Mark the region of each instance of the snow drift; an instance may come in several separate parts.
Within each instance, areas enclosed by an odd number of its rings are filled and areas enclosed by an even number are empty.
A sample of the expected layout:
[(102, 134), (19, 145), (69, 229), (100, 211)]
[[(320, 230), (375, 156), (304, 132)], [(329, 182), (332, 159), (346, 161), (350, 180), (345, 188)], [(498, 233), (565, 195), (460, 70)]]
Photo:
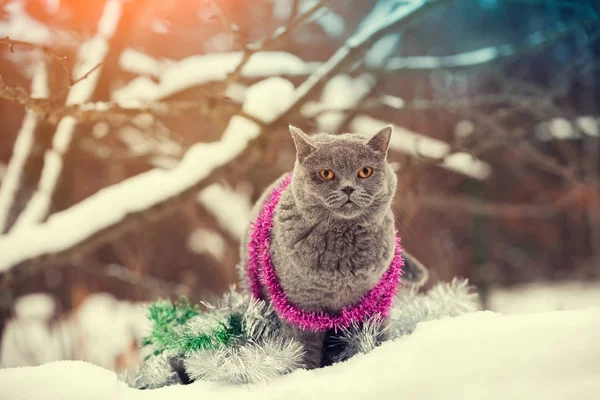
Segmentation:
[(319, 370), (299, 370), (264, 385), (228, 386), (205, 382), (197, 382), (187, 386), (171, 386), (159, 389), (141, 391), (129, 388), (112, 372), (85, 362), (75, 361), (54, 362), (41, 366), (0, 370), (0, 399), (14, 400), (27, 399), (152, 399), (179, 398), (216, 399), (306, 399), (330, 399), (339, 396), (345, 399), (485, 399), (570, 399), (579, 400), (600, 398), (600, 308), (578, 311), (562, 311), (520, 316), (505, 316), (488, 311), (471, 313), (457, 317), (420, 323), (413, 334), (385, 343), (366, 355), (358, 355), (345, 362)]

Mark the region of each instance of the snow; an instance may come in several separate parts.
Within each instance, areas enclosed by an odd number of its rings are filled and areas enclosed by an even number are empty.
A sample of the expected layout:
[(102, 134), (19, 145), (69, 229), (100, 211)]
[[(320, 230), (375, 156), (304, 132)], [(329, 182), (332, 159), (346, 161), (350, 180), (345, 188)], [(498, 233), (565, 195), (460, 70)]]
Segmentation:
[(211, 230), (201, 229), (197, 229), (192, 232), (188, 238), (188, 247), (193, 251), (200, 254), (205, 253), (213, 255), (217, 260), (222, 261), (225, 255), (226, 244), (222, 236)]
[(431, 69), (431, 70), (443, 68), (453, 68), (483, 64), (492, 61), (501, 56), (505, 55), (504, 46), (498, 47), (489, 47), (450, 56), (425, 56), (403, 57), (397, 57), (390, 59), (386, 66), (387, 69), (392, 71), (405, 70)]
[(599, 122), (598, 118), (596, 118), (589, 116), (584, 116), (577, 118), (577, 125), (583, 132), (589, 136), (593, 137), (597, 137), (600, 135)]
[(455, 137), (463, 138), (469, 136), (474, 132), (475, 128), (475, 126), (473, 122), (468, 120), (461, 120), (456, 123), (454, 130), (454, 133)]
[(134, 49), (127, 48), (120, 54), (119, 63), (122, 69), (129, 72), (144, 75), (149, 75), (157, 78), (169, 65), (173, 63), (171, 59), (162, 58), (158, 61), (149, 55)]
[(320, 130), (326, 132), (336, 132), (344, 120), (346, 114), (342, 111), (325, 111), (328, 110), (338, 110), (351, 109), (359, 104), (362, 99), (367, 96), (375, 83), (375, 78), (370, 74), (364, 73), (354, 78), (348, 74), (339, 74), (331, 78), (324, 86), (321, 96), (320, 101), (315, 101), (307, 102), (302, 108), (301, 113), (305, 116), (309, 118), (319, 114), (316, 119)]
[(176, 167), (179, 162), (179, 159), (167, 156), (157, 155), (153, 156), (149, 159), (149, 164), (157, 168), (164, 169), (171, 169)]
[[(260, 127), (254, 122), (237, 115), (232, 117), (222, 136), (221, 140), (209, 143), (198, 143), (190, 147), (177, 167), (170, 170), (155, 169), (128, 179), (118, 184), (103, 189), (66, 210), (51, 215), (44, 224), (29, 226), (5, 236), (0, 236), (0, 271), (6, 271), (15, 265), (37, 256), (61, 251), (83, 241), (97, 232), (118, 223), (128, 214), (147, 209), (178, 194), (201, 181), (211, 174), (214, 169), (228, 163), (240, 154), (251, 140), (255, 139), (260, 133)], [(248, 89), (246, 101), (243, 107), (244, 111), (266, 121), (274, 119), (290, 99), (293, 88), (292, 83), (282, 78), (274, 77), (256, 83)]]
[[(390, 142), (390, 148), (396, 151), (402, 152), (417, 157), (422, 156), (436, 158), (444, 157), (450, 150), (450, 145), (442, 141), (435, 139), (413, 132), (408, 129), (393, 125), (394, 130)], [(491, 166), (467, 153), (457, 152), (447, 157), (439, 165), (444, 168), (457, 172), (475, 179), (482, 180), (488, 178), (491, 173)], [(362, 132), (376, 132), (388, 123), (371, 117), (366, 115), (359, 115), (354, 118), (350, 124), (353, 131)]]
[(233, 237), (241, 240), (250, 221), (252, 205), (247, 194), (234, 191), (220, 184), (212, 184), (199, 193), (198, 200), (204, 207), (208, 211), (214, 216), (221, 227), (229, 232)]
[[(38, 118), (34, 111), (26, 110), (25, 115), (14, 145), (12, 155), (6, 170), (5, 176), (0, 187), (0, 233), (4, 232), (6, 228), (16, 193), (21, 183), (22, 176), (22, 172), (31, 152), (34, 141), (35, 132), (38, 122)], [(35, 63), (31, 87), (31, 95), (35, 98), (48, 98), (48, 78), (45, 64), (42, 60)]]
[(538, 282), (531, 284), (522, 284), (507, 289), (503, 288), (491, 288), (487, 303), (488, 309), (505, 314), (514, 315), (566, 310), (581, 310), (591, 307), (600, 307), (600, 282), (574, 281), (562, 281), (560, 282)]
[[(38, 188), (15, 223), (13, 230), (19, 230), (28, 225), (42, 221), (47, 215), (55, 188), (62, 171), (62, 156), (67, 150), (71, 142), (76, 122), (73, 117), (64, 117), (58, 124), (53, 139), (52, 148), (46, 152), (44, 159), (44, 165)], [(92, 70), (96, 65), (103, 61), (108, 52), (109, 47), (108, 42), (115, 31), (121, 14), (121, 0), (109, 0), (105, 5), (103, 13), (98, 24), (98, 31), (96, 35), (82, 44), (78, 51), (72, 74), (76, 79)], [(67, 96), (66, 105), (80, 104), (89, 100), (93, 94), (102, 68), (98, 68), (83, 80), (71, 87)]]
[(381, 69), (387, 60), (397, 48), (400, 41), (400, 34), (391, 34), (384, 36), (373, 44), (369, 50), (365, 53), (365, 66), (370, 69)]
[(48, 27), (28, 15), (25, 11), (25, 2), (8, 2), (3, 8), (2, 12), (6, 13), (0, 22), (0, 36), (5, 37), (7, 36), (13, 39), (25, 41), (33, 43), (48, 43), (51, 35)]
[(416, 0), (409, 2), (399, 2), (395, 1), (389, 3), (396, 3), (392, 9), (376, 18), (374, 17), (375, 13), (380, 13), (380, 7), (378, 6), (367, 16), (359, 26), (359, 30), (348, 39), (345, 46), (339, 50), (357, 47), (362, 43), (366, 41), (378, 32), (387, 29), (401, 20), (409, 16), (423, 7), (427, 4), (428, 0)]
[[(0, 355), (0, 367), (33, 366), (69, 358), (75, 358), (90, 361), (105, 368), (116, 369), (115, 361), (118, 356), (127, 352), (132, 344), (148, 333), (149, 326), (145, 310), (142, 303), (133, 303), (118, 300), (108, 293), (97, 293), (89, 295), (77, 310), (59, 319), (55, 319), (56, 303), (55, 299), (46, 293), (35, 293), (17, 298), (15, 305), (15, 317), (9, 320), (2, 337), (2, 345)], [(135, 362), (140, 362), (141, 358), (137, 355)]]
[(563, 118), (557, 118), (550, 121), (549, 125), (549, 129), (551, 134), (554, 138), (559, 140), (571, 138), (575, 136), (576, 134), (571, 123)]
[(581, 116), (574, 118), (573, 122), (563, 118), (555, 118), (539, 124), (535, 133), (537, 139), (542, 141), (580, 139), (583, 134), (590, 137), (597, 137), (600, 135), (599, 122), (598, 118), (593, 116)]
[[(152, 62), (142, 69), (137, 65), (144, 56), (134, 51), (127, 51), (120, 57), (120, 63), (123, 68), (140, 72), (147, 71), (153, 75), (160, 74), (160, 81), (156, 82), (147, 77), (137, 77), (123, 87), (116, 90), (112, 93), (112, 98), (119, 103), (133, 99), (151, 101), (161, 99), (191, 87), (214, 81), (223, 81), (229, 72), (233, 71), (242, 59), (243, 52), (218, 53), (193, 56), (187, 57), (178, 62), (163, 64)], [(277, 51), (272, 52), (260, 52), (253, 55), (242, 70), (242, 76), (249, 78), (255, 78), (279, 75), (305, 75), (311, 73), (315, 67), (314, 63), (308, 63), (293, 54)]]
[(15, 302), (14, 307), (14, 314), (17, 319), (35, 319), (35, 318), (47, 321), (55, 315), (56, 307), (54, 299), (46, 293), (33, 293), (18, 298)]
[(169, 21), (162, 19), (157, 19), (153, 20), (151, 25), (152, 27), (152, 31), (156, 33), (162, 34), (166, 34), (169, 33), (170, 23)]
[(543, 398), (547, 400), (571, 398), (579, 400), (599, 399), (600, 392), (600, 308), (577, 311), (563, 311), (521, 316), (505, 316), (488, 311), (472, 313), (458, 317), (421, 323), (413, 334), (385, 343), (368, 354), (356, 356), (346, 362), (322, 369), (309, 371), (299, 370), (264, 385), (226, 386), (200, 382), (185, 386), (173, 386), (152, 390), (138, 391), (118, 382), (114, 373), (85, 362), (65, 361), (50, 363), (43, 366), (0, 370), (0, 387), (14, 400), (35, 398), (40, 400), (60, 398), (65, 400), (74, 399), (148, 399), (183, 398), (264, 400), (269, 399), (320, 399), (343, 398), (348, 400), (370, 398), (384, 399), (415, 398), (431, 400), (454, 398), (464, 400), (477, 399), (495, 400)]
[[(313, 15), (312, 20), (315, 20), (328, 35), (333, 38), (339, 38), (344, 34), (345, 23), (343, 17), (336, 13), (329, 7), (323, 7)], [(319, 0), (305, 0), (300, 2), (298, 9), (299, 14), (303, 14), (315, 6)]]
[(81, 342), (86, 344), (85, 355), (87, 360), (92, 360), (97, 365), (107, 368), (113, 367), (115, 358), (129, 346), (132, 342), (148, 333), (150, 328), (143, 305), (116, 300), (110, 293), (99, 293), (89, 296), (78, 310), (75, 318), (75, 322)]
[(119, 130), (119, 137), (121, 140), (133, 154), (139, 155), (152, 154), (164, 156), (174, 156), (178, 157), (185, 151), (182, 145), (168, 137), (156, 135), (150, 136), (142, 130), (132, 126), (125, 126)]

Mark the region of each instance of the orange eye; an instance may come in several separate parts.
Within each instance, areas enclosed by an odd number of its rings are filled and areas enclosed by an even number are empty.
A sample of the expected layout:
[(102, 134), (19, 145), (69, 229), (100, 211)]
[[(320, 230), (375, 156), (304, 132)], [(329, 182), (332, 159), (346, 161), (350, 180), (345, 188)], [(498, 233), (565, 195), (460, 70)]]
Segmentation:
[(330, 170), (321, 170), (319, 173), (319, 174), (323, 179), (327, 180), (331, 180), (334, 178), (335, 174)]
[(368, 167), (363, 167), (363, 168), (359, 170), (358, 175), (359, 177), (364, 179), (367, 178), (371, 176), (373, 171), (372, 168)]

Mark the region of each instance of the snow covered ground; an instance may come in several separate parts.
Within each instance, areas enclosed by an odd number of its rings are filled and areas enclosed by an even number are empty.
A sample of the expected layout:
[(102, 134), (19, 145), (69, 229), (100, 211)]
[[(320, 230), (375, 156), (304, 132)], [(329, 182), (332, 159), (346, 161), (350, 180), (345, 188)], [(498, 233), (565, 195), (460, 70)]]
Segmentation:
[(223, 386), (201, 382), (186, 386), (174, 386), (153, 390), (137, 391), (118, 381), (114, 373), (88, 363), (75, 361), (54, 362), (42, 366), (0, 370), (0, 398), (13, 400), (28, 399), (151, 399), (182, 398), (215, 399), (306, 399), (329, 399), (339, 397), (346, 399), (491, 399), (600, 399), (600, 308), (575, 311), (561, 311), (518, 316), (503, 316), (489, 311), (467, 314), (460, 317), (421, 323), (413, 334), (385, 344), (366, 355), (359, 355), (346, 362), (323, 369), (310, 371), (300, 370), (265, 385)]
[[(57, 360), (72, 359), (86, 360), (105, 368), (116, 369), (120, 366), (135, 367), (141, 360), (141, 355), (136, 348), (140, 338), (148, 333), (149, 324), (143, 304), (119, 300), (107, 293), (96, 293), (89, 295), (75, 311), (59, 316), (56, 300), (46, 293), (35, 293), (18, 298), (15, 303), (14, 316), (7, 323), (3, 333), (0, 349), (0, 367), (34, 366)], [(0, 399), (4, 399), (2, 390), (0, 387)]]
[(600, 282), (567, 281), (559, 282), (541, 282), (519, 285), (506, 289), (491, 289), (487, 304), (489, 309), (506, 315), (529, 314), (551, 311), (570, 310), (579, 310), (591, 307), (600, 307)]

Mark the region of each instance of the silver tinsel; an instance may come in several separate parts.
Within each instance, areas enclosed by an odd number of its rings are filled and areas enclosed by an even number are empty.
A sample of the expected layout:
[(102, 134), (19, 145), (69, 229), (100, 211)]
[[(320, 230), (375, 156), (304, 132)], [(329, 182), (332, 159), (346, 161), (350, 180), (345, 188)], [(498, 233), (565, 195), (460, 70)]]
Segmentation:
[(185, 369), (192, 380), (205, 380), (231, 384), (265, 383), (278, 376), (286, 374), (301, 366), (303, 352), (302, 347), (299, 343), (279, 336), (266, 338), (258, 342), (249, 341), (241, 346), (226, 347), (221, 349), (197, 352), (184, 361)]
[[(181, 374), (192, 380), (205, 380), (228, 384), (263, 383), (301, 367), (302, 349), (297, 342), (284, 338), (280, 331), (280, 323), (270, 305), (262, 301), (256, 301), (246, 294), (238, 293), (233, 288), (229, 292), (205, 305), (209, 311), (190, 320), (184, 330), (188, 332), (202, 332), (220, 321), (225, 321), (232, 312), (241, 313), (245, 336), (223, 348), (197, 351), (179, 358), (172, 354), (152, 357), (137, 371), (122, 375), (122, 379), (132, 387), (143, 388), (153, 388), (182, 382)], [(478, 298), (470, 289), (466, 280), (455, 279), (449, 283), (440, 283), (423, 295), (407, 288), (401, 289), (395, 300), (387, 326), (383, 326), (374, 318), (361, 325), (352, 326), (340, 335), (332, 338), (330, 347), (342, 349), (329, 357), (331, 362), (343, 361), (358, 353), (368, 353), (383, 341), (411, 334), (420, 322), (461, 315), (478, 309)]]
[(119, 374), (119, 379), (131, 387), (141, 389), (152, 389), (182, 383), (178, 374), (173, 367), (171, 361), (175, 355), (166, 352), (157, 356), (153, 356), (147, 360), (140, 366), (133, 371), (125, 370)]

